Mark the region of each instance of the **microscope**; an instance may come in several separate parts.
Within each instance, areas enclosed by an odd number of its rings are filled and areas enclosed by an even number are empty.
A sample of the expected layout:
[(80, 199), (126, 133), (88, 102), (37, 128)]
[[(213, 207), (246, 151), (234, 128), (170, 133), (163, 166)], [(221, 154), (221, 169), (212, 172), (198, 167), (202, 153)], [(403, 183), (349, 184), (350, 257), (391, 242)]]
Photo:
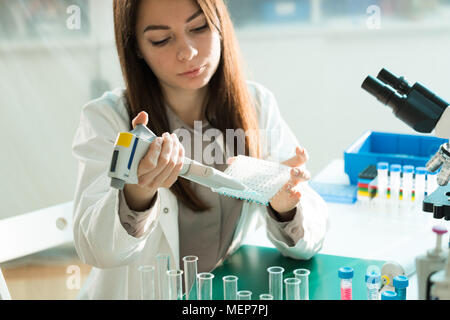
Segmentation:
[[(416, 131), (422, 133), (431, 133), (434, 129), (434, 134), (438, 137), (446, 139), (450, 138), (450, 107), (448, 103), (420, 83), (416, 83), (411, 87), (403, 77), (398, 77), (389, 71), (383, 68), (376, 77), (367, 76), (361, 87), (382, 103), (392, 108), (394, 115)], [(416, 257), (416, 268), (419, 291), (419, 299), (450, 299), (450, 250), (441, 250), (441, 237), (448, 231), (434, 226), (433, 231), (437, 237), (435, 249), (428, 250), (426, 254)], [(426, 163), (427, 171), (434, 172), (441, 168), (438, 174), (437, 179), (439, 186), (432, 194), (427, 194), (423, 202), (422, 210), (426, 212), (432, 212), (434, 218), (450, 220), (450, 144), (447, 142), (442, 144), (436, 154)]]

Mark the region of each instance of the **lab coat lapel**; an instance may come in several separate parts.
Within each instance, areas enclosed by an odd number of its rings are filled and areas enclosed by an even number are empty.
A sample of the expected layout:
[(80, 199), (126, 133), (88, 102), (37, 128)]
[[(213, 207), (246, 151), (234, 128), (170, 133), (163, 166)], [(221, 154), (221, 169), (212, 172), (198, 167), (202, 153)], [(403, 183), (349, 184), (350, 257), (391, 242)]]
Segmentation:
[(178, 206), (176, 197), (167, 189), (161, 187), (158, 192), (160, 192), (160, 211), (159, 222), (166, 238), (172, 251), (177, 268), (179, 268), (179, 241), (178, 218)]

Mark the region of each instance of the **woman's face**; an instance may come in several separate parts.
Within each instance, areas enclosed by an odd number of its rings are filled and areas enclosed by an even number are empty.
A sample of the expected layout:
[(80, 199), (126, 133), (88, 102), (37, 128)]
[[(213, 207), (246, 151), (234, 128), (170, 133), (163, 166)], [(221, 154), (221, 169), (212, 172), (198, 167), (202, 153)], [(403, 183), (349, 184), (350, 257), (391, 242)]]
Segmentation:
[(221, 47), (220, 37), (217, 31), (209, 28), (206, 18), (195, 1), (191, 0), (141, 0), (137, 13), (136, 30), (136, 35), (139, 53), (157, 77), (162, 85), (175, 89), (199, 89), (207, 85), (214, 74), (220, 61)]

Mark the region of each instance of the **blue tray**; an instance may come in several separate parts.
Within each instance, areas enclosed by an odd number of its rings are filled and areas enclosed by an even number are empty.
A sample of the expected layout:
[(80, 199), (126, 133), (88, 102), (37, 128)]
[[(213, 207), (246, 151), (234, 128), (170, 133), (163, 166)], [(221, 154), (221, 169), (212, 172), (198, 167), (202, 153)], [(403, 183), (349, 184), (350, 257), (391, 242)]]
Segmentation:
[(424, 166), (431, 157), (436, 153), (440, 146), (449, 140), (426, 135), (415, 135), (368, 131), (354, 142), (353, 144), (344, 151), (344, 171), (349, 177), (351, 185), (357, 184), (358, 178), (358, 174), (370, 164), (375, 164), (379, 162), (387, 162), (391, 164), (395, 163), (403, 165)]

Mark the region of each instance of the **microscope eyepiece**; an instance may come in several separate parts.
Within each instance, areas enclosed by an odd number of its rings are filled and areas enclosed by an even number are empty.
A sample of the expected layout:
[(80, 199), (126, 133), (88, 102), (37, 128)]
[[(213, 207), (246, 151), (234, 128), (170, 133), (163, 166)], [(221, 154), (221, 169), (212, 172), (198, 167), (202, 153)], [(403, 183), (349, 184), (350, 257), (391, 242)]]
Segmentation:
[(411, 87), (408, 83), (404, 78), (405, 77), (398, 77), (386, 69), (384, 67), (379, 73), (377, 76), (378, 79), (383, 82), (387, 84), (397, 91), (402, 94), (407, 94), (411, 91)]
[(385, 105), (388, 105), (395, 110), (398, 103), (402, 98), (394, 89), (387, 85), (386, 85), (378, 79), (368, 75), (362, 84), (362, 88), (373, 96), (379, 101)]

